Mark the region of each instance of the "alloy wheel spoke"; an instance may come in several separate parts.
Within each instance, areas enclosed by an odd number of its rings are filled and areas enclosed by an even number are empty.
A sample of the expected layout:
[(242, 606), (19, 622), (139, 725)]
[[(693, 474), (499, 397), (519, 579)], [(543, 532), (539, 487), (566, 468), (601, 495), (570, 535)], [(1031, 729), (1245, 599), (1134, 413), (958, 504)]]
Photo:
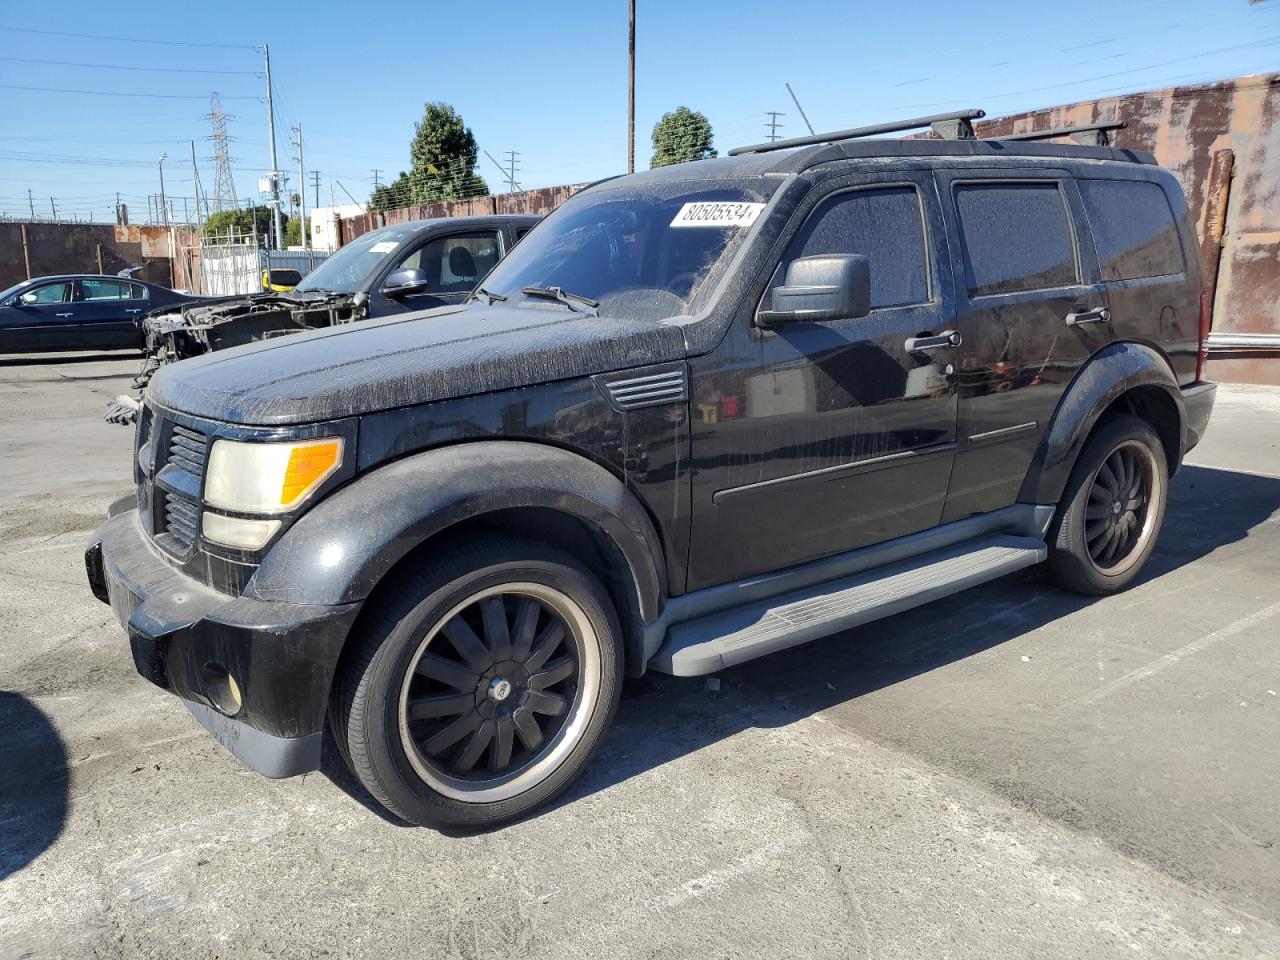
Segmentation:
[(1108, 517), (1103, 519), (1086, 524), (1086, 542), (1091, 545), (1101, 536), (1109, 530), (1111, 525)]
[(529, 687), (533, 690), (540, 691), (564, 680), (573, 675), (577, 668), (577, 664), (573, 657), (566, 655), (549, 662), (543, 670), (530, 676), (528, 682)]
[(481, 608), (487, 645), (494, 661), (502, 661), (510, 658), (511, 644), (508, 624), (503, 597), (501, 595), (488, 598), (481, 602)]
[(1106, 520), (1111, 514), (1110, 506), (1106, 504), (1088, 505), (1085, 512), (1085, 521)]
[(1124, 504), (1124, 509), (1132, 514), (1143, 506), (1145, 498), (1138, 496), (1134, 496)]
[(1090, 501), (1099, 502), (1110, 502), (1112, 498), (1104, 483), (1101, 482), (1101, 478), (1096, 478), (1094, 483), (1090, 490), (1089, 497)]
[(493, 749), (490, 755), (490, 769), (495, 772), (502, 771), (510, 764), (515, 731), (515, 724), (511, 718), (500, 718), (497, 722), (497, 729)]
[(531, 711), (524, 706), (512, 712), (512, 721), (519, 739), (526, 749), (532, 751), (537, 749), (543, 741), (542, 731), (536, 719)]
[(511, 659), (522, 661), (528, 657), (531, 651), (538, 622), (541, 611), (540, 605), (535, 600), (526, 597), (522, 599), (516, 615), (514, 628), (512, 632), (512, 646)]
[(1110, 465), (1110, 461), (1107, 461), (1099, 468), (1098, 479), (1106, 488), (1112, 499), (1114, 499), (1114, 494), (1119, 488), (1119, 482)]
[(1116, 532), (1116, 528), (1114, 524), (1109, 524), (1103, 536), (1095, 543), (1090, 546), (1090, 554), (1096, 561), (1101, 562), (1104, 558), (1106, 551), (1114, 539)]
[(530, 655), (524, 662), (524, 666), (532, 673), (539, 671), (562, 642), (566, 633), (564, 624), (558, 620), (546, 627), (539, 636)]
[(411, 720), (419, 720), (450, 716), (466, 712), (475, 706), (475, 696), (469, 692), (459, 692), (428, 696), (411, 697), (408, 702), (408, 715)]
[(459, 616), (454, 617), (445, 624), (442, 631), (453, 646), (475, 673), (481, 674), (492, 665), (495, 659), (493, 655), (468, 624)]
[(469, 690), (473, 688), (479, 676), (460, 664), (429, 653), (424, 653), (415, 668), (416, 672), (460, 690)]
[(538, 690), (529, 690), (525, 696), (525, 706), (534, 713), (552, 716), (559, 716), (565, 713), (568, 707), (568, 700), (562, 696)]
[(459, 772), (468, 772), (473, 768), (493, 739), (496, 732), (496, 724), (494, 720), (490, 719), (484, 721), (476, 731), (459, 754), (454, 765)]
[(423, 746), (424, 752), (431, 756), (436, 755), (458, 742), (463, 738), (479, 729), (483, 722), (483, 718), (477, 713), (473, 711), (461, 716), (428, 739)]

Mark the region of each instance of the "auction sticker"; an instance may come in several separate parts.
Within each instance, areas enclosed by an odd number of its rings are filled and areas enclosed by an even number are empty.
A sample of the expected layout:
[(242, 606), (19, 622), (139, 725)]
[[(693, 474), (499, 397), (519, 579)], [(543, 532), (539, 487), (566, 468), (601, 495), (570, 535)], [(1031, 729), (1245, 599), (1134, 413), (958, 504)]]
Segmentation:
[(764, 208), (765, 203), (739, 202), (691, 202), (683, 205), (671, 223), (670, 227), (713, 227), (718, 228), (751, 226)]
[(399, 241), (378, 241), (370, 247), (370, 253), (388, 253), (392, 251), (399, 245)]

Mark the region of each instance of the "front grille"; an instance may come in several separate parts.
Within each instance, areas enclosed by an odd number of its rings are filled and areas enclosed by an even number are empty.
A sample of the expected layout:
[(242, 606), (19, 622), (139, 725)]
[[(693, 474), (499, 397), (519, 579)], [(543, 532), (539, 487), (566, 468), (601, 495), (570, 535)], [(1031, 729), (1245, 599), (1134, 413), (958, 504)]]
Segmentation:
[(189, 550), (194, 543), (198, 527), (199, 515), (198, 504), (179, 494), (166, 491), (164, 495), (164, 530), (183, 551)]
[(172, 428), (167, 463), (197, 478), (202, 478), (206, 463), (208, 442), (205, 435), (196, 430), (176, 424)]

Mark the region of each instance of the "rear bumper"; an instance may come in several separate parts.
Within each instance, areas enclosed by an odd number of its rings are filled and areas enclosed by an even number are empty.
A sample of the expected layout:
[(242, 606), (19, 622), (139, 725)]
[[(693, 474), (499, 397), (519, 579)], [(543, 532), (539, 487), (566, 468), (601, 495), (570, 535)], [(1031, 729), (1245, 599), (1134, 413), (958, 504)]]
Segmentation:
[(1199, 382), (1181, 389), (1185, 411), (1186, 429), (1184, 455), (1191, 450), (1200, 442), (1207, 427), (1213, 408), (1218, 384), (1210, 382)]
[(342, 647), (360, 604), (332, 606), (294, 604), (228, 596), (207, 587), (171, 566), (143, 532), (136, 509), (114, 510), (97, 532), (85, 554), (87, 575), (93, 594), (108, 603), (127, 632), (136, 669), (145, 678), (180, 697), (200, 722), (228, 749), (253, 769), (269, 777), (291, 776), (318, 768), (323, 722), (331, 683)]

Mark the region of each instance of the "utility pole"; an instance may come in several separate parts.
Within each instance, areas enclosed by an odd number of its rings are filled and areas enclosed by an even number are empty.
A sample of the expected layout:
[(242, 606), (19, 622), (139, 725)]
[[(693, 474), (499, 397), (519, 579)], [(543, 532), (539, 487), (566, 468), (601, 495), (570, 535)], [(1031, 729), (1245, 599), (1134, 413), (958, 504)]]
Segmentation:
[(813, 126), (809, 121), (796, 95), (788, 82), (784, 82), (786, 88), (797, 108), (806, 126), (809, 131), (810, 135), (816, 135)]
[(516, 166), (516, 159), (519, 154), (515, 151), (507, 151), (509, 162), (509, 167), (510, 171), (508, 177), (508, 181), (510, 186), (511, 192), (515, 192), (517, 185), (515, 178)]
[(190, 141), (193, 177), (194, 201), (197, 224), (203, 224), (204, 220), (201, 214), (201, 187), (197, 165), (194, 141)]
[(52, 218), (55, 223), (58, 222), (57, 218), (57, 214), (55, 202), (53, 197), (50, 197), (50, 201), (51, 207)]
[(313, 168), (312, 175), (314, 190), (314, 200), (313, 209), (320, 207), (320, 171)]
[(166, 198), (163, 171), (163, 162), (167, 157), (167, 153), (162, 152), (159, 158), (160, 198), (160, 205), (163, 212), (163, 225), (168, 226), (169, 222), (169, 216)]
[(784, 124), (779, 123), (777, 118), (781, 116), (785, 116), (785, 113), (774, 111), (769, 111), (765, 113), (770, 119), (765, 123), (769, 128), (769, 138), (770, 142), (776, 142), (779, 138), (776, 130)]
[(299, 205), (300, 231), (304, 250), (310, 251), (309, 235), (307, 225), (305, 199), (305, 182), (303, 156), (302, 128), (300, 122), (294, 129), (296, 138), (295, 142), (299, 181)]
[(373, 178), (374, 191), (376, 192), (379, 187), (379, 178), (381, 170), (376, 168), (372, 170)]
[(283, 235), (280, 204), (280, 173), (277, 163), (273, 97), (270, 70), (269, 47), (264, 43), (263, 48), (269, 134), (270, 157), (271, 199), (275, 240), (275, 248), (280, 249), (283, 245)]
[(635, 0), (629, 0), (629, 78), (628, 101), (628, 163), (627, 170), (628, 174), (634, 173), (635, 145)]
[(28, 196), (31, 218), (34, 222), (35, 218), (34, 204), (32, 196), (32, 192), (30, 188), (28, 188)]

